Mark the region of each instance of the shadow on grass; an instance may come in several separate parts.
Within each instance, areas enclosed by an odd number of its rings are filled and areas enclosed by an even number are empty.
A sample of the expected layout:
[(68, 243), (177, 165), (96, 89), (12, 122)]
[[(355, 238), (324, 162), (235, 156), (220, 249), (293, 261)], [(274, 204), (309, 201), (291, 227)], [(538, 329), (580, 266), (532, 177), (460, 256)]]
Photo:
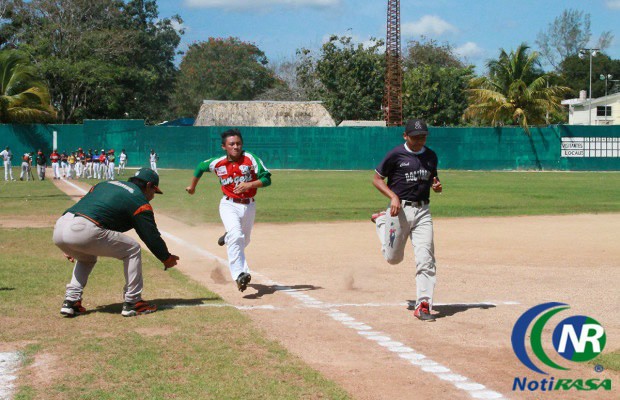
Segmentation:
[[(442, 318), (449, 317), (461, 312), (464, 312), (470, 309), (485, 309), (494, 308), (497, 306), (489, 303), (473, 303), (469, 304), (453, 304), (433, 305), (432, 310), (436, 312), (433, 316), (437, 319)], [(414, 310), (415, 308), (416, 301), (408, 300), (408, 310)]]
[[(171, 298), (147, 300), (150, 304), (158, 305), (158, 312), (171, 310), (177, 307), (192, 306), (198, 306), (207, 302), (216, 301), (221, 301), (222, 299), (217, 296), (212, 297), (191, 299), (185, 299)], [(97, 306), (96, 308), (88, 310), (81, 315), (84, 315), (95, 313), (103, 313), (120, 314), (122, 310), (122, 303), (114, 303), (102, 306)]]
[(0, 291), (11, 291), (16, 289), (13, 287), (0, 287)]
[(258, 299), (265, 295), (269, 295), (273, 294), (278, 291), (305, 291), (322, 289), (324, 288), (311, 285), (295, 285), (289, 286), (271, 285), (251, 284), (247, 286), (257, 290), (257, 292), (243, 296), (243, 298), (248, 299)]

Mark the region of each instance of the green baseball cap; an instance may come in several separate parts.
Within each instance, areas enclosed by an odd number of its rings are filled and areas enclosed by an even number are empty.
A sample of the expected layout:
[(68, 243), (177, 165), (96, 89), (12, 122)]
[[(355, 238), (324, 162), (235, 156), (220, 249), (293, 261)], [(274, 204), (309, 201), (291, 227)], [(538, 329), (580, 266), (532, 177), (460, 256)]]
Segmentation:
[(159, 182), (159, 177), (157, 173), (151, 169), (145, 167), (138, 170), (133, 176), (145, 182), (149, 182), (153, 183), (156, 193), (163, 194), (163, 192), (158, 188)]

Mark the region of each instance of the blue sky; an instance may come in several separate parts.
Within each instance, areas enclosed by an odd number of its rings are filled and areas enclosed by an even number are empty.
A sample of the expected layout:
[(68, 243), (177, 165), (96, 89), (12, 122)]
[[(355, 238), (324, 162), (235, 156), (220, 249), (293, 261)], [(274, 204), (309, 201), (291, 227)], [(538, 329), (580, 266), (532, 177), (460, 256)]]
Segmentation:
[[(318, 50), (331, 34), (352, 36), (356, 42), (367, 42), (372, 37), (385, 38), (387, 0), (158, 0), (160, 18), (179, 14), (184, 21), (183, 27), (186, 31), (180, 49), (184, 51), (193, 42), (206, 40), (210, 37), (236, 37), (255, 44), (265, 52), (270, 62), (293, 60), (296, 49), (303, 48)], [(603, 31), (611, 31), (616, 37), (606, 53), (615, 59), (620, 58), (620, 32), (616, 32), (620, 19), (620, 0), (401, 0), (401, 15), (403, 50), (408, 40), (419, 39), (420, 35), (453, 45), (468, 62), (476, 65), (480, 74), (486, 60), (497, 57), (500, 47), (510, 51), (524, 41), (536, 49), (535, 41), (539, 32), (547, 29), (549, 24), (566, 9), (573, 9), (590, 13), (593, 45)]]

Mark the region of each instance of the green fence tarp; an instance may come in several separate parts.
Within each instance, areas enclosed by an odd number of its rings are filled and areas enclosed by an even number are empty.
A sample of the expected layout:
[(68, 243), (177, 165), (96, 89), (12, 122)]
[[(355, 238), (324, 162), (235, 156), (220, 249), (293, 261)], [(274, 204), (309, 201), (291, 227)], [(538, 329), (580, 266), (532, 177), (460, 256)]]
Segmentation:
[[(23, 153), (41, 149), (47, 154), (51, 153), (55, 131), (59, 151), (74, 151), (79, 147), (97, 151), (115, 149), (117, 155), (125, 148), (129, 167), (148, 166), (150, 149), (154, 149), (160, 156), (158, 168), (194, 168), (199, 162), (212, 156), (222, 154), (220, 133), (230, 127), (187, 127), (145, 126), (143, 120), (87, 120), (81, 125), (0, 125), (0, 147), (10, 146), (16, 158)], [(573, 138), (620, 138), (620, 126), (572, 126), (560, 125), (531, 129), (530, 137), (520, 128), (513, 127), (493, 128), (463, 128), (431, 127), (427, 143), (439, 155), (439, 169), (490, 170), (620, 170), (620, 156), (610, 150), (607, 156), (589, 157), (562, 157), (562, 139)], [(388, 150), (403, 142), (402, 128), (356, 127), (239, 127), (243, 135), (245, 149), (253, 152), (262, 158), (269, 169), (373, 170)]]

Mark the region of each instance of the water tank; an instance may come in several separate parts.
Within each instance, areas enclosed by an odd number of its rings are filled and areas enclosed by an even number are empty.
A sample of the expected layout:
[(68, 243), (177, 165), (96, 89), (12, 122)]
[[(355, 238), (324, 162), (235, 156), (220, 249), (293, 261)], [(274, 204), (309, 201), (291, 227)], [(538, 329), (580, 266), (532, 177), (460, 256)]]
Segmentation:
[(579, 98), (580, 100), (584, 100), (584, 102), (587, 98), (587, 91), (585, 90), (581, 90), (579, 93)]

